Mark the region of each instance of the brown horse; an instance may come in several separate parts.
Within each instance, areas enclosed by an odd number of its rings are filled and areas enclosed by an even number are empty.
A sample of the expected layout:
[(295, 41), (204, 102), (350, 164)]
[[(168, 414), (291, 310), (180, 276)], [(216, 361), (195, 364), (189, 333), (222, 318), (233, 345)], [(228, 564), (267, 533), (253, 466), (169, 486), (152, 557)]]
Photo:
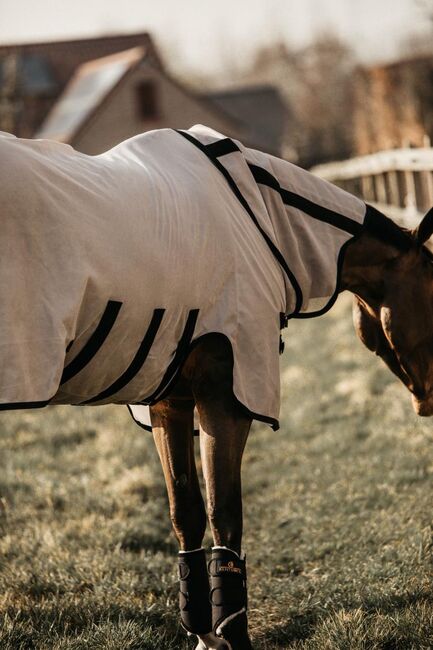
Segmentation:
[[(197, 648), (245, 650), (252, 647), (247, 630), (245, 562), (241, 555), (242, 526), (241, 461), (251, 423), (237, 403), (232, 391), (232, 351), (226, 341), (215, 336), (204, 340), (194, 348), (183, 367), (181, 379), (168, 397), (151, 408), (154, 437), (162, 463), (169, 496), (171, 522), (180, 546), (180, 600), (183, 625), (200, 638)], [(377, 213), (380, 226), (353, 239), (347, 248), (341, 275), (341, 289), (354, 293), (354, 328), (364, 344), (381, 357), (410, 390), (415, 410), (420, 415), (433, 415), (433, 261), (424, 244), (433, 232), (433, 211), (429, 212), (415, 232), (406, 231)], [(193, 412), (195, 404), (200, 420), (200, 450), (207, 495), (207, 514), (215, 545), (209, 565), (210, 585), (203, 551), (201, 546), (206, 526), (206, 512), (199, 486), (193, 451)]]

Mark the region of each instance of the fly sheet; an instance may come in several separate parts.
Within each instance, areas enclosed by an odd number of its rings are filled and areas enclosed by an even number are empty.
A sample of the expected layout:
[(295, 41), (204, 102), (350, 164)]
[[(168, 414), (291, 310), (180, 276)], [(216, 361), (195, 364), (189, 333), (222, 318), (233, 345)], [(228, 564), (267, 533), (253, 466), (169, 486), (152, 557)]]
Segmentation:
[(231, 344), (234, 358), (233, 385), (234, 395), (253, 417), (278, 427), (280, 328), (288, 318), (320, 315), (330, 307), (338, 292), (338, 273), (346, 243), (362, 230), (366, 207), (361, 200), (285, 161), (247, 148), (205, 127), (197, 126), (182, 132), (166, 129), (141, 134), (96, 157), (74, 151), (70, 146), (45, 140), (21, 140), (3, 133), (0, 137), (0, 215), (3, 233), (0, 242), (0, 409), (39, 407), (49, 404), (128, 404), (136, 421), (148, 426), (148, 406), (168, 394), (193, 343), (209, 333), (223, 334)]

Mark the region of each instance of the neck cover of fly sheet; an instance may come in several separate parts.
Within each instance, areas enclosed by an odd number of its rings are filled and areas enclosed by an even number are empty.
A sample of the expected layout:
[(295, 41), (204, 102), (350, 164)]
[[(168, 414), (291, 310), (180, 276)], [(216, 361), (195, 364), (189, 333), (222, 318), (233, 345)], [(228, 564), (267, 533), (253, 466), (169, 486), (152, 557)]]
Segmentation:
[(346, 243), (362, 231), (366, 208), (361, 200), (285, 161), (245, 147), (203, 126), (182, 132), (166, 129), (141, 134), (96, 157), (82, 154), (63, 144), (42, 140), (24, 140), (0, 133), (0, 212), (3, 232), (0, 241), (0, 409), (40, 407), (49, 404), (128, 404), (135, 421), (149, 427), (148, 407), (169, 393), (193, 343), (211, 332), (224, 335), (233, 347), (233, 392), (252, 417), (278, 428), (279, 402), (279, 352), (280, 328), (288, 319), (318, 316), (332, 306), (338, 292), (338, 275)]

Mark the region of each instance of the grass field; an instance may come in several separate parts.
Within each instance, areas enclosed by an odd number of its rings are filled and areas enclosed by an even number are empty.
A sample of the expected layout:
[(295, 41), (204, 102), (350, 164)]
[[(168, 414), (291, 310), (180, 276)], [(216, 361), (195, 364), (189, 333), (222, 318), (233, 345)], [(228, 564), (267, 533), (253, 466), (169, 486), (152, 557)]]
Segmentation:
[[(245, 544), (250, 576), (250, 623), (255, 649), (283, 648), (324, 650), (433, 649), (433, 420), (419, 419), (412, 412), (408, 393), (383, 366), (356, 341), (352, 330), (349, 300), (345, 297), (324, 318), (289, 325), (282, 371), (283, 384), (281, 430), (275, 434), (268, 427), (254, 426), (244, 459)], [(150, 435), (138, 428), (122, 407), (55, 408), (1, 413), (0, 423), (0, 650), (48, 649), (91, 650), (183, 649), (192, 647), (177, 623), (176, 544), (170, 530), (162, 475)]]

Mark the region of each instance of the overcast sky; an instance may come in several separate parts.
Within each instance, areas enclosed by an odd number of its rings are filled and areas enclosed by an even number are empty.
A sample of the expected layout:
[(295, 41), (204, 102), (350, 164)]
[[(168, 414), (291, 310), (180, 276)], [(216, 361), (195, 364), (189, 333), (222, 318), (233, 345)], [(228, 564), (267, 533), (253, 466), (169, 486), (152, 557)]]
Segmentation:
[(203, 72), (215, 70), (232, 57), (243, 63), (257, 44), (268, 43), (277, 38), (284, 39), (289, 45), (303, 46), (321, 31), (333, 31), (354, 46), (358, 54), (365, 60), (385, 60), (394, 57), (402, 40), (413, 33), (426, 32), (428, 23), (420, 5), (431, 0), (35, 0), (0, 0), (0, 43), (55, 39), (133, 31), (149, 30), (166, 53), (171, 53), (176, 60), (174, 67), (187, 66)]

